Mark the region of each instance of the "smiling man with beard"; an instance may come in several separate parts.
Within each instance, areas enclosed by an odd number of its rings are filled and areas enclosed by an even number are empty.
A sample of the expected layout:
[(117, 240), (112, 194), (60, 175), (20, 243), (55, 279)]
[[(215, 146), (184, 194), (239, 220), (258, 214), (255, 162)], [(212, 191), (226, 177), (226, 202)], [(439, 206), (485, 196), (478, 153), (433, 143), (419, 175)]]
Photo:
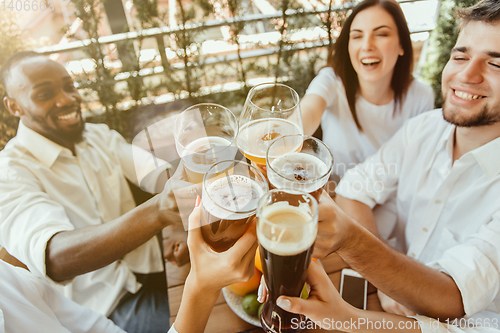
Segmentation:
[[(336, 189), (336, 203), (323, 193), (320, 203), (320, 219), (313, 257), (321, 258), (333, 252), (338, 253), (350, 267), (357, 271), (378, 288), (382, 306), (386, 311), (404, 315), (421, 315), (422, 332), (449, 332), (442, 324), (446, 320), (457, 323), (462, 329), (464, 321), (455, 319), (465, 317), (465, 322), (490, 332), (500, 328), (500, 64), (500, 2), (496, 0), (484, 0), (473, 7), (459, 10), (458, 15), (461, 20), (459, 37), (443, 72), (442, 91), (445, 101), (442, 109), (427, 112), (408, 121), (377, 153), (346, 173)], [(362, 227), (364, 223), (374, 223), (373, 207), (384, 204), (395, 195), (397, 199), (397, 224), (394, 233), (398, 241), (398, 252)], [(307, 301), (291, 300), (285, 309), (303, 313), (314, 321), (313, 302), (306, 308)], [(355, 314), (369, 319), (371, 314), (362, 312)], [(332, 305), (330, 313), (342, 316)], [(441, 319), (441, 324), (432, 321), (428, 317)], [(432, 329), (433, 322), (440, 329)]]
[[(156, 236), (161, 230), (180, 221), (171, 186), (164, 186), (166, 190), (136, 208), (127, 180), (139, 186), (131, 147), (121, 135), (102, 124), (85, 124), (81, 112), (82, 99), (68, 73), (60, 64), (33, 52), (20, 52), (8, 59), (1, 69), (0, 77), (6, 90), (5, 105), (10, 112), (21, 119), (16, 137), (11, 140), (0, 154), (0, 243), (12, 255), (25, 264), (35, 276), (47, 279), (67, 297), (108, 317), (129, 332), (167, 332), (169, 325), (169, 315), (165, 273), (160, 245)], [(134, 150), (134, 155), (148, 153)], [(141, 156), (138, 161), (147, 160), (148, 156)]]

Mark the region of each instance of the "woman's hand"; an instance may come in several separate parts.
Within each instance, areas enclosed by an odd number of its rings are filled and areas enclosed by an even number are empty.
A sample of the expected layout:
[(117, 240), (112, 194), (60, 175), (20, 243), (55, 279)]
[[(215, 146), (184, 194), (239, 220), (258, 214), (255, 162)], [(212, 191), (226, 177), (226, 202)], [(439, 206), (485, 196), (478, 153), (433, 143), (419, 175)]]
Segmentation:
[(217, 293), (224, 287), (237, 282), (248, 281), (253, 275), (255, 271), (254, 264), (256, 250), (258, 245), (255, 230), (254, 221), (249, 229), (231, 248), (224, 252), (220, 253), (214, 251), (204, 240), (201, 231), (201, 209), (198, 198), (198, 205), (193, 211), (189, 218), (189, 224), (190, 228), (187, 243), (190, 251), (191, 269), (186, 284), (191, 286), (206, 293), (208, 292)]
[(285, 310), (293, 313), (302, 314), (306, 316), (313, 321), (322, 324), (322, 328), (327, 329), (332, 329), (326, 325), (335, 321), (345, 321), (354, 318), (357, 310), (343, 300), (335, 287), (322, 267), (320, 263), (312, 261), (308, 269), (307, 282), (311, 288), (308, 299), (304, 299), (297, 297), (280, 296), (277, 301), (277, 305)]

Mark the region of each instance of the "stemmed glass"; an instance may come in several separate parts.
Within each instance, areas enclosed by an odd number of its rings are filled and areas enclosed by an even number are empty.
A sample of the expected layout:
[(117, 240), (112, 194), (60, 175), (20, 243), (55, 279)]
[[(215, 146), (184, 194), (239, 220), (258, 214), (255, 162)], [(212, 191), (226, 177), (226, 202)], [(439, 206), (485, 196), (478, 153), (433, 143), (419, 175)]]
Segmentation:
[(238, 149), (234, 146), (234, 142), (238, 133), (238, 122), (236, 116), (228, 109), (220, 105), (211, 103), (204, 103), (191, 106), (179, 114), (175, 122), (174, 136), (177, 151), (183, 162), (188, 178), (191, 183), (201, 183), (204, 175), (213, 164), (220, 161), (234, 159)]
[(237, 139), (237, 146), (245, 156), (253, 162), (261, 165), (265, 165), (265, 157), (267, 149), (273, 140), (284, 135), (299, 134), (303, 133), (302, 121), (299, 104), (299, 97), (296, 91), (290, 87), (279, 83), (265, 83), (254, 86), (250, 91), (246, 99), (244, 107), (239, 119), (240, 125), (240, 129)]

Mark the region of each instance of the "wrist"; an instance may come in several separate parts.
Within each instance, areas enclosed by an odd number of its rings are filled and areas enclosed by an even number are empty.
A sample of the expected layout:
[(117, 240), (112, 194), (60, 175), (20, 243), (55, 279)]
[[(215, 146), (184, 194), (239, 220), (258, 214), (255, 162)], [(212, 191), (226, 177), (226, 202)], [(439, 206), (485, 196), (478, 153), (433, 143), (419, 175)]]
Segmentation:
[(188, 275), (186, 279), (184, 291), (186, 292), (188, 290), (190, 295), (193, 297), (202, 297), (206, 300), (215, 302), (219, 296), (222, 288), (211, 286), (204, 285), (201, 281), (197, 280), (191, 271)]
[(363, 243), (363, 238), (365, 234), (366, 230), (361, 225), (351, 218), (349, 220), (345, 225), (343, 232), (341, 232), (342, 236), (342, 241), (337, 251), (339, 255), (347, 254), (359, 249)]

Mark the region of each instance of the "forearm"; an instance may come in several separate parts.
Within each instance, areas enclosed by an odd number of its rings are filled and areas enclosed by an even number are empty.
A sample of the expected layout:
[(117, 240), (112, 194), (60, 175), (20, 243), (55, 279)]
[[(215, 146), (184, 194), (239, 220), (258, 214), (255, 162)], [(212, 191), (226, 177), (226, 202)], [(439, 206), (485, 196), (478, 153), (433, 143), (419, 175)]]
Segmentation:
[(326, 103), (324, 99), (318, 95), (310, 94), (305, 96), (304, 96), (300, 104), (304, 134), (309, 135), (313, 135), (318, 128), (321, 122), (321, 119), (326, 107)]
[(46, 250), (46, 261), (47, 275), (56, 281), (63, 281), (101, 268), (121, 258), (126, 254), (146, 242), (163, 229), (166, 221), (158, 211), (157, 198), (153, 198), (118, 218), (112, 221), (100, 225), (87, 227), (74, 230), (61, 232), (55, 235), (49, 240)]
[(363, 203), (355, 200), (348, 199), (340, 195), (336, 195), (335, 200), (337, 204), (345, 213), (379, 238), (380, 237), (375, 219), (371, 208)]
[(220, 290), (215, 292), (205, 289), (206, 290), (201, 289), (197, 283), (193, 282), (188, 275), (185, 286), (180, 307), (174, 325), (175, 329), (180, 333), (200, 333), (204, 332), (207, 323), (212, 309), (216, 302), (220, 293)]
[(398, 252), (378, 239), (372, 234), (360, 226), (353, 223), (350, 229), (348, 241), (337, 252), (351, 267), (362, 275), (385, 294), (419, 314), (441, 319), (462, 317), (464, 313), (461, 294), (453, 279), (447, 275), (424, 265), (403, 254)]

